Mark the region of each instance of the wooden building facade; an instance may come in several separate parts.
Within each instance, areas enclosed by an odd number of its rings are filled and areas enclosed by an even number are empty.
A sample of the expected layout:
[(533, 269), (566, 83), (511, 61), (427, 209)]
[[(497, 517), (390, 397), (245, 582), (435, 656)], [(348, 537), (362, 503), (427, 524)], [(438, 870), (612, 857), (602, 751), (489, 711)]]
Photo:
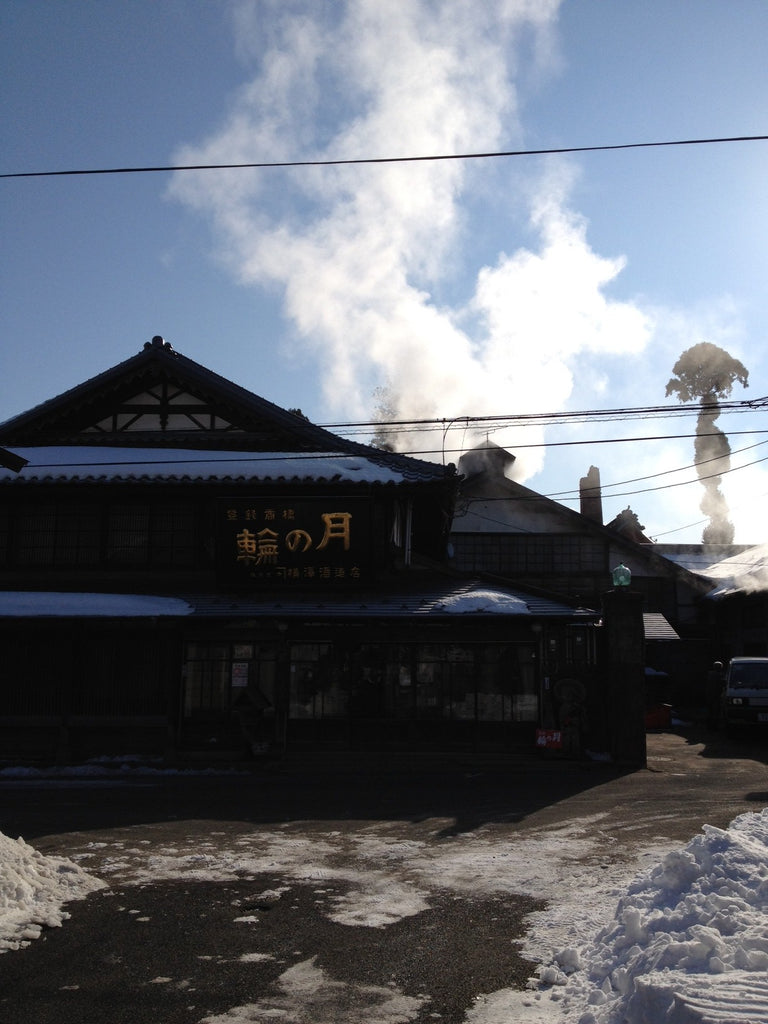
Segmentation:
[(516, 590), (451, 570), (446, 554), (458, 479), (455, 469), (380, 450), (336, 436), (228, 381), (154, 338), (136, 356), (0, 426), (0, 442), (18, 462), (0, 469), (0, 641), (4, 650), (0, 689), (0, 761), (21, 757), (65, 761), (106, 754), (241, 756), (322, 747), (408, 749), (532, 746), (537, 729), (558, 726), (563, 715), (557, 681), (590, 678), (597, 659), (597, 611), (573, 607), (566, 599)]

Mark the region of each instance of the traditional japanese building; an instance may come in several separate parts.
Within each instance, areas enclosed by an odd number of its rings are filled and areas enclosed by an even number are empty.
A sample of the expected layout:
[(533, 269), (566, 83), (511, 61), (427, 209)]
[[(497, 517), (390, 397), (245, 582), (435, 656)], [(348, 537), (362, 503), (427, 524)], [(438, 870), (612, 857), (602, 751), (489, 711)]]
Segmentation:
[(463, 454), (458, 465), (460, 479), (450, 541), (451, 564), (461, 571), (484, 572), (526, 590), (542, 588), (588, 607), (601, 607), (614, 566), (623, 565), (630, 570), (632, 590), (643, 596), (647, 667), (670, 681), (668, 696), (688, 700), (704, 678), (713, 658), (716, 610), (708, 597), (714, 586), (704, 573), (695, 572), (665, 556), (664, 549), (646, 537), (636, 514), (628, 508), (604, 525), (599, 471), (593, 466), (580, 482), (580, 511), (573, 510), (511, 479), (515, 455), (489, 441)]
[(0, 443), (7, 452), (0, 469), (0, 634), (4, 666), (0, 686), (0, 757), (70, 760), (108, 753), (223, 756), (329, 747), (533, 749), (536, 730), (561, 725), (556, 683), (577, 681), (582, 703), (596, 659), (595, 627), (599, 614), (540, 591), (523, 591), (451, 569), (447, 552), (458, 479), (455, 469), (346, 440), (248, 391), (184, 356), (157, 336), (133, 357), (0, 426)]

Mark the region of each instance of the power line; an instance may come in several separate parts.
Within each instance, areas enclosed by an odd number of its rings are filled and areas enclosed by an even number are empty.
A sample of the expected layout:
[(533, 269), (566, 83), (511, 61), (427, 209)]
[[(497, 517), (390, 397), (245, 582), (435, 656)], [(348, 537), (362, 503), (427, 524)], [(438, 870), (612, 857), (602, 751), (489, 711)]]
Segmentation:
[[(310, 451), (302, 452), (272, 452), (256, 453), (249, 451), (238, 452), (234, 450), (228, 453), (227, 457), (221, 457), (220, 449), (206, 454), (199, 450), (189, 449), (190, 457), (181, 459), (176, 455), (171, 459), (162, 457), (162, 450), (158, 450), (158, 457), (149, 459), (113, 460), (78, 462), (43, 463), (29, 466), (30, 469), (47, 468), (71, 468), (109, 466), (149, 466), (176, 463), (187, 465), (204, 464), (249, 463), (331, 459), (335, 460), (356, 459), (369, 455), (387, 454), (386, 450), (373, 446), (361, 445), (361, 450), (354, 452), (333, 451), (325, 452)], [(516, 444), (514, 449), (533, 448), (552, 448), (579, 445), (596, 445), (650, 441), (675, 440), (716, 436), (716, 431), (705, 434), (680, 434), (641, 436)], [(447, 449), (419, 449), (388, 453), (411, 458), (432, 455), (460, 455), (466, 452), (466, 448)], [(768, 430), (728, 431), (728, 437), (747, 435), (751, 436), (768, 433)], [(691, 468), (696, 464), (689, 465), (655, 475), (678, 472)], [(767, 442), (760, 442), (731, 453), (735, 454)], [(626, 481), (614, 484), (606, 484), (605, 487), (617, 486), (634, 481)], [(575, 492), (555, 492), (561, 495)]]
[[(692, 485), (692, 484), (714, 479), (757, 465), (768, 460), (768, 456), (723, 471), (673, 483), (667, 483), (652, 487), (640, 488), (627, 491), (617, 491), (609, 494), (604, 492), (608, 489), (655, 478), (664, 475), (678, 473), (695, 468), (696, 463), (662, 473), (611, 484), (601, 484), (600, 492), (603, 499), (609, 500), (620, 497), (630, 497), (660, 490)], [(487, 496), (475, 498), (470, 497), (465, 500), (470, 504), (488, 504), (519, 501), (554, 500), (561, 502), (574, 501), (578, 499), (580, 492), (575, 490), (542, 494), (534, 491), (518, 496), (507, 495), (496, 497)], [(717, 458), (705, 461), (718, 461)]]
[[(697, 483), (718, 478), (761, 463), (768, 460), (768, 456), (739, 466), (730, 468), (719, 473), (714, 473), (704, 476), (699, 476), (695, 479), (682, 481), (674, 483), (666, 483), (654, 487), (642, 488), (633, 491), (617, 492), (603, 496), (607, 498), (613, 498), (626, 496), (630, 496), (676, 487), (687, 486), (693, 483)], [(607, 486), (621, 486), (617, 484)]]
[[(512, 446), (515, 451), (534, 448), (542, 448), (546, 449), (561, 447), (593, 445), (605, 445), (649, 441), (683, 440), (719, 436), (716, 431), (706, 433), (693, 433), (658, 435), (642, 435), (626, 437), (602, 438), (597, 438), (563, 441), (548, 441), (516, 443)], [(468, 450), (465, 446), (460, 448), (446, 448), (412, 449), (395, 453), (415, 457), (435, 455), (462, 455)], [(768, 430), (749, 430), (745, 431), (728, 431), (728, 438), (746, 435), (751, 436), (768, 433)], [(370, 448), (377, 449), (372, 444)]]
[(582, 153), (655, 148), (693, 146), (768, 141), (768, 134), (740, 136), (674, 140), (517, 150), (447, 154), (432, 154), (407, 156), (247, 162), (237, 163), (143, 166), (133, 166), (37, 171), (9, 172), (0, 174), (0, 178), (24, 178), (151, 173), (164, 173), (188, 171), (316, 167), (325, 166), (345, 166), (471, 160)]
[[(727, 452), (725, 456), (719, 455), (670, 470), (665, 470), (660, 472), (626, 480), (601, 485), (601, 491), (612, 488), (641, 482), (675, 474), (712, 463), (721, 461), (724, 457), (728, 458), (764, 445), (768, 441), (761, 441), (736, 450)], [(560, 497), (567, 499), (571, 496), (575, 497), (580, 494), (580, 490), (571, 489), (566, 491), (553, 493), (548, 496), (555, 498)], [(748, 463), (740, 467), (733, 467), (733, 469), (746, 468), (755, 463)], [(728, 473), (734, 471), (730, 468), (723, 473)], [(603, 495), (609, 499), (615, 495)], [(643, 493), (641, 491), (632, 493)]]
[(440, 428), (444, 429), (465, 428), (474, 425), (482, 425), (486, 427), (524, 425), (530, 424), (547, 425), (570, 422), (612, 421), (636, 418), (665, 418), (709, 412), (750, 412), (768, 405), (768, 395), (755, 399), (746, 399), (708, 403), (695, 403), (602, 409), (490, 415), (468, 415), (415, 419), (333, 422), (316, 424), (324, 429), (351, 430), (390, 428), (392, 432), (404, 431), (403, 427), (415, 430)]

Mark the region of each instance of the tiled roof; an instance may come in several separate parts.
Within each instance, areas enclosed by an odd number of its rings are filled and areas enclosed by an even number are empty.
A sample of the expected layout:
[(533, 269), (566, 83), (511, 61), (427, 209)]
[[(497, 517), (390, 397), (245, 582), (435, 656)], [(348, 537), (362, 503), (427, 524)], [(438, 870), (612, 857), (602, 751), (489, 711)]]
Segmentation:
[[(0, 423), (0, 441), (10, 452), (30, 446), (109, 447), (117, 444), (126, 448), (168, 448), (242, 450), (257, 452), (315, 455), (334, 454), (362, 459), (409, 482), (456, 480), (456, 467), (383, 450), (333, 434), (326, 429), (251, 392), (177, 352), (157, 338), (135, 356), (24, 413)], [(232, 429), (155, 430), (144, 433), (125, 429), (106, 431), (100, 425), (126, 400), (135, 400), (137, 395), (161, 386), (158, 382), (189, 390), (208, 410), (217, 410)]]
[(588, 609), (575, 609), (564, 603), (511, 589), (492, 586), (476, 581), (459, 583), (452, 580), (417, 589), (401, 590), (344, 591), (335, 589), (324, 594), (284, 591), (279, 595), (183, 595), (185, 601), (193, 607), (193, 616), (212, 617), (241, 616), (247, 617), (390, 618), (412, 617), (505, 616), (561, 617), (588, 620), (598, 619), (597, 613)]
[(261, 594), (226, 594), (207, 593), (159, 595), (109, 594), (19, 591), (0, 591), (0, 618), (46, 618), (57, 617), (86, 618), (99, 617), (270, 618), (339, 620), (354, 619), (450, 618), (549, 617), (594, 622), (599, 614), (588, 609), (576, 609), (554, 600), (533, 596), (522, 591), (488, 585), (479, 581), (446, 580), (408, 589), (347, 590), (333, 589), (323, 594), (286, 590)]
[(311, 482), (400, 484), (414, 478), (416, 474), (412, 466), (391, 461), (384, 463), (369, 454), (339, 451), (319, 452), (256, 452), (189, 449), (92, 447), (78, 445), (19, 448), (28, 464), (19, 472), (0, 468), (0, 481), (22, 484), (41, 483), (93, 483), (97, 482), (132, 483), (141, 482), (186, 483), (200, 482), (261, 483)]

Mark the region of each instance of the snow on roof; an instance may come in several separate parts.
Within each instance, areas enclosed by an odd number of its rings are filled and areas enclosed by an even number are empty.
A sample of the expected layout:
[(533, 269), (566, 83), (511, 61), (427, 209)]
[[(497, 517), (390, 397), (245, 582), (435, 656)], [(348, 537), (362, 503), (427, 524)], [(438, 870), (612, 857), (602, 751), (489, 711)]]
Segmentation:
[(447, 596), (440, 602), (439, 609), (451, 613), (484, 613), (513, 614), (518, 615), (531, 613), (528, 603), (521, 597), (506, 591), (486, 589), (475, 589), (468, 592), (459, 592)]
[(189, 615), (193, 609), (187, 602), (177, 598), (149, 595), (52, 592), (0, 591), (0, 617), (148, 617)]
[(768, 544), (762, 544), (740, 552), (709, 567), (703, 574), (719, 585), (707, 596), (714, 598), (720, 598), (738, 593), (754, 593), (768, 590)]
[(64, 482), (149, 482), (153, 481), (178, 482), (228, 481), (232, 482), (312, 480), (357, 483), (403, 483), (407, 478), (405, 473), (381, 463), (381, 459), (340, 452), (249, 452), (181, 449), (85, 446), (20, 447), (14, 450), (30, 463), (17, 473), (0, 467), (0, 481), (14, 481), (19, 483)]
[(588, 609), (574, 609), (560, 602), (527, 594), (523, 591), (484, 586), (475, 582), (425, 581), (420, 589), (399, 590), (380, 588), (376, 590), (338, 589), (328, 592), (278, 591), (270, 590), (261, 594), (200, 593), (175, 596), (74, 592), (0, 591), (0, 617), (130, 617), (193, 616), (206, 618), (267, 616), (296, 617), (321, 616), (325, 618), (387, 618), (475, 614), (517, 616), (550, 616), (589, 620), (598, 614)]
[(710, 568), (731, 557), (752, 550), (752, 545), (661, 544), (653, 544), (654, 552), (673, 562), (681, 567), (699, 575), (708, 576)]

